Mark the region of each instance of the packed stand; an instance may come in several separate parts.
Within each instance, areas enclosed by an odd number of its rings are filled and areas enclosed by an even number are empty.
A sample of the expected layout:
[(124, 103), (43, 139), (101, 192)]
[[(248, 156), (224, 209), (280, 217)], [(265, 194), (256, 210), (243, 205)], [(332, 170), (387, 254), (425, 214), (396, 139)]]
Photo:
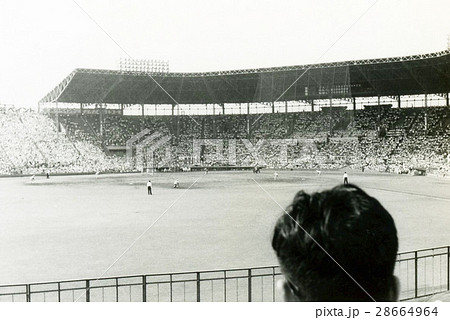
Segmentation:
[[(371, 106), (361, 110), (345, 110), (341, 108), (332, 111), (332, 118), (327, 110), (312, 112), (240, 115), (176, 116), (130, 116), (106, 115), (101, 123), (98, 115), (59, 115), (62, 133), (58, 133), (54, 119), (30, 111), (1, 109), (1, 134), (11, 139), (2, 139), (0, 146), (2, 152), (0, 160), (2, 174), (21, 173), (35, 173), (50, 167), (56, 172), (122, 171), (134, 169), (122, 157), (106, 156), (105, 150), (107, 146), (125, 146), (127, 140), (144, 129), (170, 138), (168, 144), (155, 151), (150, 163), (155, 167), (170, 167), (187, 168), (196, 164), (211, 166), (246, 166), (265, 165), (272, 168), (334, 169), (346, 167), (370, 169), (391, 172), (407, 172), (420, 166), (430, 172), (443, 175), (449, 173), (450, 111), (445, 107), (411, 108), (399, 109), (388, 106), (376, 107)], [(200, 160), (194, 158), (194, 139), (212, 139), (200, 148)], [(257, 159), (249, 148), (259, 145), (258, 151), (264, 160)], [(287, 149), (287, 162), (279, 155)], [(218, 152), (214, 139), (222, 141)], [(236, 157), (229, 157), (230, 150), (236, 150)], [(380, 126), (388, 132), (380, 135)], [(279, 143), (287, 138), (285, 147)]]
[(117, 172), (129, 170), (121, 157), (109, 157), (97, 146), (88, 141), (81, 139), (71, 140), (62, 132), (58, 131), (53, 121), (45, 115), (24, 109), (14, 109), (0, 109), (0, 146), (2, 153), (0, 168), (0, 174), (4, 175), (19, 174), (38, 174), (49, 171), (53, 173), (80, 173), (105, 171), (112, 172)]

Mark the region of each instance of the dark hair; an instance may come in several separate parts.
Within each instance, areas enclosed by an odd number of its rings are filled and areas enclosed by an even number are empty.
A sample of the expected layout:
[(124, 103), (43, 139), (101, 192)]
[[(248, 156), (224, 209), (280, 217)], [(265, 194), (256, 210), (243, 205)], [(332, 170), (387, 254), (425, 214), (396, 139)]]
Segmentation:
[(330, 190), (309, 194), (301, 191), (296, 194), (292, 203), (278, 220), (273, 235), (272, 246), (276, 253), (283, 273), (294, 292), (301, 300), (310, 301), (373, 301), (389, 301), (389, 292), (394, 284), (393, 272), (398, 248), (397, 232), (393, 219), (386, 209), (375, 199), (356, 186), (349, 184), (338, 186)]

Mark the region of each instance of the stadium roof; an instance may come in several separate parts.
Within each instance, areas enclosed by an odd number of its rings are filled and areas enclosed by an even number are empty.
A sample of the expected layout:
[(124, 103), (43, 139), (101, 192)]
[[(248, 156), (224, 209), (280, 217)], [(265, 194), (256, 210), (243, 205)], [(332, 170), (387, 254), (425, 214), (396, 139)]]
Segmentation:
[(76, 69), (42, 99), (39, 103), (80, 103), (135, 104), (208, 104), (285, 101), (339, 98), (411, 95), (429, 93), (450, 93), (450, 50), (435, 53), (403, 57), (363, 60), (268, 68), (196, 73), (178, 73), (152, 74), (141, 72), (132, 72), (112, 70), (84, 69)]

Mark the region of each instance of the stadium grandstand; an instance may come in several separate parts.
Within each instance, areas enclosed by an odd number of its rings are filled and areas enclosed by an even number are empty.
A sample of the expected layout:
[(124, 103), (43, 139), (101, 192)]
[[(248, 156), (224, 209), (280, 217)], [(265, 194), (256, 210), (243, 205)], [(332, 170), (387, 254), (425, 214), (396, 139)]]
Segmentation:
[[(310, 169), (364, 168), (395, 173), (412, 172), (412, 168), (421, 168), (430, 173), (444, 175), (450, 173), (450, 110), (449, 103), (450, 81), (450, 50), (440, 52), (413, 56), (270, 68), (197, 73), (156, 72), (152, 73), (114, 70), (76, 69), (41, 100), (38, 113), (6, 107), (0, 108), (1, 134), (13, 138), (1, 141), (1, 174), (36, 174), (49, 169), (54, 173), (123, 172), (165, 168), (173, 170), (213, 167), (229, 169), (259, 165), (271, 168)], [(134, 138), (134, 143), (144, 140), (154, 133), (166, 138), (152, 153), (152, 159), (146, 158), (142, 164), (127, 159), (127, 142)], [(255, 158), (248, 146), (256, 146), (258, 142), (262, 159)], [(287, 149), (287, 161), (282, 161), (278, 154)], [(237, 157), (229, 156), (234, 150)], [(274, 142), (286, 139), (282, 144)]]

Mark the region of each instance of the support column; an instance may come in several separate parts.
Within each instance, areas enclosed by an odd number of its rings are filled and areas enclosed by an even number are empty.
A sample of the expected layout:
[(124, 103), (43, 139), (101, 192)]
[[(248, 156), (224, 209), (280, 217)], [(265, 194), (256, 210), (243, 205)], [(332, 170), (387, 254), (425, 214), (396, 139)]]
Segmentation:
[(246, 126), (247, 136), (249, 139), (250, 135), (250, 103), (247, 103), (247, 109)]
[(56, 119), (57, 133), (59, 134), (61, 131), (59, 116), (59, 113), (58, 102), (56, 102)]
[(285, 102), (285, 112), (287, 115), (288, 111), (288, 104), (286, 100)]
[(226, 104), (222, 103), (218, 105), (221, 106), (222, 110), (222, 114), (225, 115), (225, 105)]
[(329, 127), (330, 135), (331, 137), (333, 133), (332, 122), (332, 97), (329, 98), (330, 102), (329, 119)]
[(428, 125), (428, 96), (426, 93), (424, 97), (425, 109), (424, 123), (425, 129), (425, 133), (427, 133)]
[(353, 110), (355, 113), (356, 109), (356, 97), (354, 97), (352, 98), (353, 102), (352, 100), (353, 104)]
[(271, 104), (272, 106), (272, 112), (274, 115), (275, 111), (275, 108), (273, 100)]
[(314, 99), (312, 99), (311, 102), (311, 111), (314, 112)]
[(141, 112), (142, 110), (141, 117), (141, 130), (144, 130), (145, 129), (145, 125), (144, 116), (145, 115), (144, 108), (144, 104), (141, 104)]
[(175, 104), (172, 104), (172, 116), (174, 116)]
[(381, 110), (380, 101), (380, 97), (378, 94), (377, 101), (377, 129), (378, 133), (380, 132), (381, 118)]
[(215, 109), (215, 105), (213, 102), (212, 106), (213, 112), (212, 122), (213, 126), (213, 138), (215, 139), (217, 137), (216, 132), (216, 119), (215, 114), (216, 116)]
[(176, 141), (177, 145), (179, 143), (180, 127), (180, 107), (177, 103), (176, 108), (177, 106), (176, 126)]
[(449, 100), (449, 93), (446, 93), (446, 106), (449, 107), (450, 107)]
[(122, 104), (120, 104), (121, 114), (123, 117), (124, 113), (124, 105)]
[(398, 105), (399, 110), (401, 107), (401, 97), (400, 95), (397, 97)]
[(103, 106), (100, 106), (99, 113), (99, 123), (100, 133), (100, 137), (103, 137), (103, 109), (104, 111)]

